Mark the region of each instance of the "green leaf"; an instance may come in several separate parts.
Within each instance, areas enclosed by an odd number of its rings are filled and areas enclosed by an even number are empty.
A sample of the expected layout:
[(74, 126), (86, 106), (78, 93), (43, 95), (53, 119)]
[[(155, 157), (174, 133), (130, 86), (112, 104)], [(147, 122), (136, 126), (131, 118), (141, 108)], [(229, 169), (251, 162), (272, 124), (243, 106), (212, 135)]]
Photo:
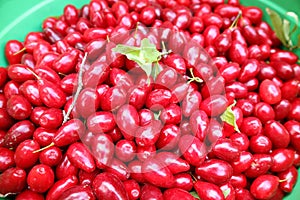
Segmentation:
[(144, 63), (146, 64), (141, 64), (140, 67), (144, 70), (148, 77), (151, 75), (152, 69), (152, 63)]
[(300, 48), (300, 35), (299, 33), (298, 38), (297, 47)]
[(159, 64), (160, 63), (156, 62), (153, 67), (152, 70), (151, 76), (154, 78), (155, 81), (158, 75), (163, 69)]
[(294, 46), (293, 45), (290, 37), (290, 22), (288, 20), (284, 19), (283, 20), (283, 24), (282, 28), (285, 40), (287, 42), (287, 46), (290, 47)]
[(158, 62), (163, 54), (157, 50), (155, 45), (151, 43), (149, 39), (148, 38), (144, 38), (141, 42), (141, 46), (140, 47), (130, 46), (119, 44), (114, 48), (113, 47), (112, 51), (117, 52), (124, 55), (130, 60), (134, 61), (144, 70), (148, 77), (149, 75), (150, 77), (152, 70), (152, 63), (154, 62)]
[(190, 194), (194, 197), (198, 199), (200, 199), (200, 198), (196, 191), (191, 191)]
[(234, 103), (227, 107), (227, 109), (225, 111), (220, 117), (222, 121), (227, 123), (232, 126), (233, 126), (235, 131), (240, 132), (240, 131), (236, 123), (236, 119), (233, 110), (232, 112), (232, 107), (235, 106), (236, 102), (235, 100)]
[(152, 63), (158, 61), (160, 58), (161, 54), (162, 53), (157, 50), (155, 45), (151, 43), (149, 39), (146, 38), (141, 41), (141, 56), (147, 64), (148, 63)]
[(223, 194), (226, 199), (227, 197), (230, 193), (230, 188), (227, 188), (224, 192), (223, 190)]
[(159, 119), (161, 112), (160, 110), (159, 112), (155, 113), (157, 112), (154, 112), (154, 119), (157, 120)]
[(270, 17), (272, 23), (274, 28), (274, 30), (278, 38), (283, 44), (285, 46), (287, 46), (287, 43), (284, 36), (283, 29), (282, 30), (283, 23), (281, 18), (279, 14), (276, 12), (268, 8), (266, 8), (266, 11)]
[(290, 32), (290, 37), (292, 33), (293, 34), (298, 28), (298, 26), (297, 26), (299, 23), (299, 19), (296, 13), (292, 12), (288, 12), (285, 14), (293, 18), (295, 22), (295, 24), (291, 31)]

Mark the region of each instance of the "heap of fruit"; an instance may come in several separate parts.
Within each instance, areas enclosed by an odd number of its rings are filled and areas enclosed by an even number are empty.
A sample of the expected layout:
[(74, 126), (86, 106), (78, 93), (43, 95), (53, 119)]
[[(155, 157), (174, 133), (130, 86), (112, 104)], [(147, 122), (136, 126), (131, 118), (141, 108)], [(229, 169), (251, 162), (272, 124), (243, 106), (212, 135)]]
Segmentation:
[(262, 20), (262, 11), (256, 7), (245, 7), (236, 0), (179, 0), (129, 0), (125, 1), (107, 0), (93, 0), (79, 9), (67, 4), (62, 16), (46, 18), (42, 24), (43, 32), (29, 32), (23, 42), (15, 40), (8, 41), (5, 47), (5, 53), (9, 66), (0, 68), (0, 194), (20, 200), (35, 199), (57, 200), (70, 199), (135, 200), (173, 200), (177, 199), (226, 200), (270, 199), (279, 200), (292, 191), (298, 176), (297, 168), (300, 164), (300, 67), (297, 55), (281, 49), (281, 42), (268, 24)]

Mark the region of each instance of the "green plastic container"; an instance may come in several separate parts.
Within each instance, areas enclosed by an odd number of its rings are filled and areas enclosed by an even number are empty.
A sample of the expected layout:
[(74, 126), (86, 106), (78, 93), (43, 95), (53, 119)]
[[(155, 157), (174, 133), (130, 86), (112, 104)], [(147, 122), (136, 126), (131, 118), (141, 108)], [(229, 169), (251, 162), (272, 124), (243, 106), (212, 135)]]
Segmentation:
[[(15, 39), (23, 41), (27, 33), (31, 31), (40, 31), (42, 22), (46, 17), (51, 16), (58, 16), (62, 14), (64, 6), (68, 4), (72, 4), (79, 8), (83, 5), (89, 2), (88, 0), (25, 0), (27, 1), (19, 0), (0, 0), (0, 47), (1, 51), (0, 56), (0, 66), (7, 66), (7, 62), (4, 56), (4, 47), (6, 42), (11, 39)], [(266, 15), (265, 8), (268, 7), (279, 12), (282, 16), (288, 11), (292, 11), (299, 14), (300, 12), (300, 1), (298, 0), (240, 0), (242, 4), (249, 6), (258, 6), (265, 12), (264, 19), (270, 23), (268, 16)], [(286, 197), (285, 200), (296, 200), (300, 199), (300, 182), (299, 180), (294, 189), (293, 193)], [(299, 29), (296, 35), (300, 34), (300, 30)], [(300, 56), (300, 51), (295, 52)], [(296, 40), (296, 37), (292, 39)]]

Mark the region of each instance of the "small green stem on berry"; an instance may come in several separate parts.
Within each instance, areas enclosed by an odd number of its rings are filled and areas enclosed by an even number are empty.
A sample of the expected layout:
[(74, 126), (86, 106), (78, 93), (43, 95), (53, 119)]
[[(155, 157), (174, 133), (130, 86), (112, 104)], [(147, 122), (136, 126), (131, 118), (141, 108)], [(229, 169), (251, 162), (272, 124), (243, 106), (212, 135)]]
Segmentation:
[(18, 54), (25, 51), (26, 49), (24, 46), (22, 49), (14, 53), (13, 55), (17, 55)]
[(162, 42), (162, 51), (160, 56), (163, 57), (164, 57), (172, 52), (172, 50), (167, 50), (165, 44), (163, 40)]
[(282, 180), (279, 180), (279, 184), (280, 183), (288, 181), (294, 177), (290, 176)]
[(134, 37), (136, 39), (137, 32), (138, 30), (139, 22), (137, 22), (135, 30)]
[(239, 19), (242, 17), (242, 11), (238, 11), (240, 12), (238, 14), (229, 28), (230, 29), (232, 29), (236, 27)]
[(47, 146), (44, 147), (40, 149), (33, 151), (33, 153), (37, 153), (49, 148), (55, 145), (53, 141), (52, 143)]
[(253, 167), (253, 168), (257, 166), (257, 163), (253, 162), (251, 163), (251, 167)]
[(190, 80), (187, 82), (189, 84), (194, 81), (200, 83), (204, 82), (203, 81), (201, 78), (197, 77), (195, 77), (193, 72), (193, 68), (190, 68), (190, 72), (192, 77), (187, 78)]
[(191, 173), (193, 172), (189, 172), (189, 173), (191, 176), (193, 180), (193, 182), (195, 182), (199, 180)]
[(110, 39), (108, 35), (106, 37), (107, 42), (109, 43), (110, 41)]
[(66, 76), (68, 76), (66, 74), (59, 72), (58, 73), (58, 74), (65, 77)]
[(41, 78), (31, 69), (27, 67), (25, 68), (32, 73), (36, 78), (36, 79), (41, 80)]
[(5, 200), (5, 198), (10, 196), (11, 195), (15, 195), (15, 193), (6, 193), (5, 195), (1, 194), (0, 193), (0, 198), (4, 198)]

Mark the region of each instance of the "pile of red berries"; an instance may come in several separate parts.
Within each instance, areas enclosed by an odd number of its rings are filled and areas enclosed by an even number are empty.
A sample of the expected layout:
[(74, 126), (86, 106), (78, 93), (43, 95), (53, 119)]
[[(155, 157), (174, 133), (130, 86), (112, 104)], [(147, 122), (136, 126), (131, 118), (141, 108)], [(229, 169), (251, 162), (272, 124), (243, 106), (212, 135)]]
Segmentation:
[(298, 177), (297, 168), (300, 164), (300, 68), (296, 54), (280, 49), (281, 42), (268, 24), (262, 20), (262, 10), (256, 7), (245, 7), (236, 0), (179, 0), (129, 0), (125, 1), (109, 0), (94, 0), (80, 9), (68, 4), (59, 18), (51, 17), (44, 20), (41, 32), (29, 32), (23, 42), (15, 40), (7, 41), (5, 53), (9, 66), (0, 68), (0, 194), (20, 200), (37, 199), (55, 200), (72, 199), (134, 200), (173, 200), (177, 199), (228, 200), (268, 199), (279, 200), (292, 191)]

